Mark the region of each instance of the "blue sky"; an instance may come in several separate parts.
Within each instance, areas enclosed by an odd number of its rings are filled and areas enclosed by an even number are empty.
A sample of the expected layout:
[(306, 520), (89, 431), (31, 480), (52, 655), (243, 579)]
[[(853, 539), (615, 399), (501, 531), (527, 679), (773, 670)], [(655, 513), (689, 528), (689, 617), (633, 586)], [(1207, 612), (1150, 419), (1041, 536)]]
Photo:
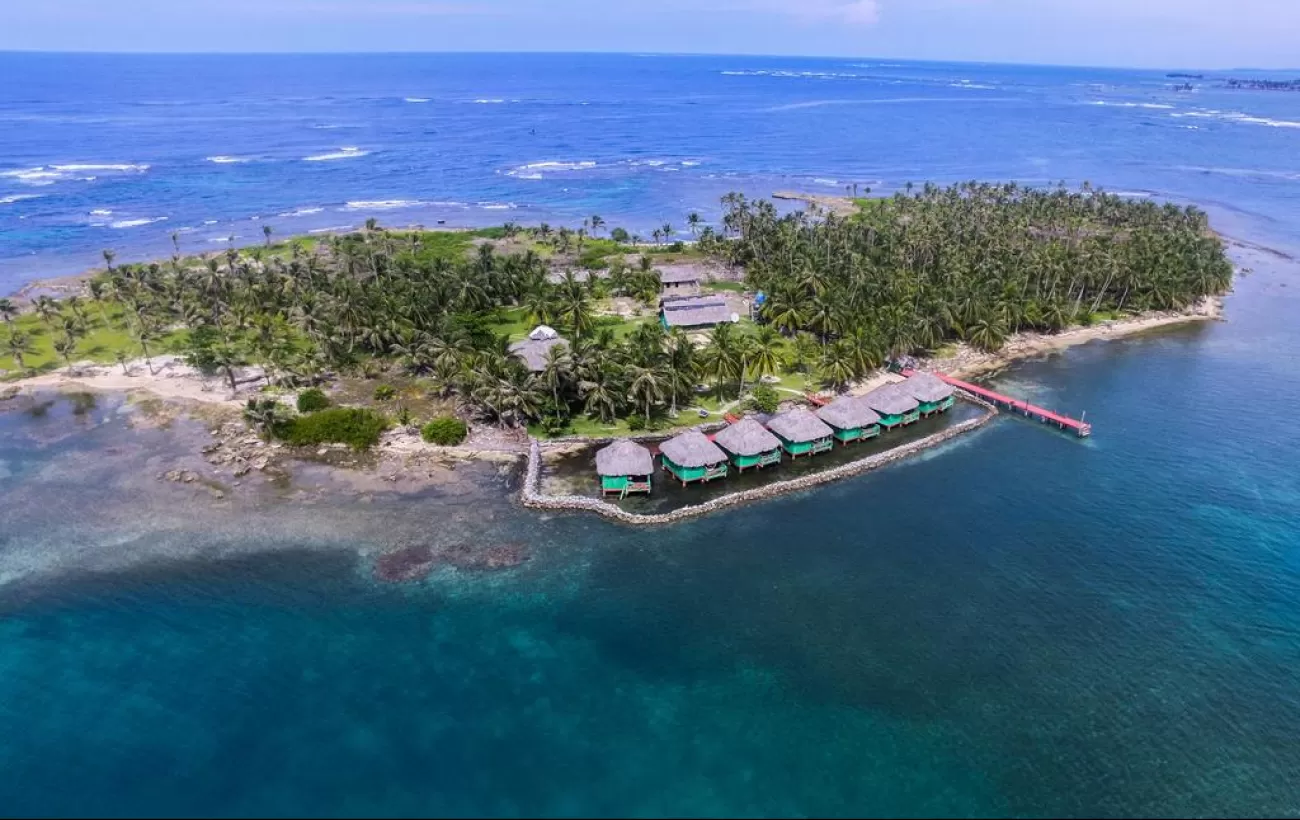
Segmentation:
[(0, 0), (0, 50), (195, 51), (604, 51), (814, 55), (1157, 67), (1300, 67), (1300, 0), (776, 0)]

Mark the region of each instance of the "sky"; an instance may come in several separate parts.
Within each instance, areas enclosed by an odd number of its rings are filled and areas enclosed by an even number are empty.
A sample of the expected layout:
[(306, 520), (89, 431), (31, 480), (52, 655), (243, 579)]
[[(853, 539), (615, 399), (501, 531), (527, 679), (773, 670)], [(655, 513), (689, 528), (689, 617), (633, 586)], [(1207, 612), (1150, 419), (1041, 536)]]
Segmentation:
[(1300, 68), (1300, 0), (0, 0), (0, 50), (168, 52), (581, 51), (832, 56), (1162, 68)]

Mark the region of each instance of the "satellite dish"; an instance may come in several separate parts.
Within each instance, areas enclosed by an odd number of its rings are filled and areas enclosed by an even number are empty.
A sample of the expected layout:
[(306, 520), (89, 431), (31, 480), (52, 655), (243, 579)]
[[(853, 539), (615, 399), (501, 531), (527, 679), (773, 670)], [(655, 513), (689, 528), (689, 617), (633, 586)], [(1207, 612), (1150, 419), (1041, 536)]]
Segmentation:
[(739, 323), (740, 317), (738, 313), (731, 313), (730, 321), (733, 323)]

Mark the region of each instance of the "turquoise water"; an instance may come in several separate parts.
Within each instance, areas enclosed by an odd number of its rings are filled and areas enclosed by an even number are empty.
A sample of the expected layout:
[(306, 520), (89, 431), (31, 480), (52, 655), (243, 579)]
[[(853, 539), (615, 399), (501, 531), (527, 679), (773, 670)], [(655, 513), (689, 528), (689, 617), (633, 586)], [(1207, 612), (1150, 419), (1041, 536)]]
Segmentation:
[[(120, 434), (111, 423), (38, 448), (21, 433), (46, 422), (16, 412), (0, 415), (9, 469), (0, 553), (12, 578), (0, 630), (0, 803), (8, 814), (630, 814), (1293, 815), (1300, 811), (1297, 676), (1300, 666), (1300, 481), (1293, 472), (1300, 436), (1287, 413), (1243, 413), (1300, 393), (1297, 358), (1283, 353), (1299, 293), (1280, 271), (1259, 271), (1229, 300), (1230, 323), (1185, 328), (1126, 343), (1099, 343), (1011, 370), (998, 384), (1057, 406), (1087, 408), (1098, 435), (1085, 443), (1010, 417), (933, 455), (843, 484), (667, 529), (627, 530), (587, 517), (540, 517), (504, 501), (502, 479), (474, 476), (472, 492), (304, 509), (271, 505), (228, 510), (210, 502), (150, 502), (139, 486), (105, 487), (106, 473), (138, 474), (158, 441), (101, 468), (86, 459)], [(368, 554), (399, 535), (439, 543), (526, 538), (534, 559), (499, 575), (440, 571), (418, 586), (381, 586), (370, 579)], [(129, 567), (68, 575), (83, 557), (115, 551), (131, 556)]]
[[(1013, 368), (994, 381), (1005, 391), (1089, 417), (1097, 434), (1085, 443), (1010, 417), (924, 457), (840, 484), (664, 529), (628, 530), (591, 517), (543, 516), (518, 508), (507, 494), (516, 480), (487, 467), (457, 470), (457, 480), (414, 495), (330, 496), (289, 503), (238, 495), (225, 499), (153, 478), (197, 445), (183, 429), (126, 431), (120, 405), (108, 398), (78, 418), (62, 403), (38, 417), (14, 408), (0, 415), (0, 814), (551, 815), (1300, 815), (1300, 508), (1299, 345), (1296, 265), (1257, 252), (1227, 306), (1228, 322), (1185, 327), (1122, 343), (1097, 343)], [(371, 578), (373, 555), (399, 544), (492, 544), (526, 541), (533, 559), (497, 574), (440, 569), (423, 583), (386, 587)], [(1196, 182), (1236, 234), (1299, 246), (1289, 185), (1208, 173)], [(1288, 154), (1222, 137), (1290, 140), (1294, 130), (1224, 121), (1209, 124), (1223, 169), (1285, 169)], [(1098, 157), (1121, 150), (1167, 166), (1187, 161), (1163, 143), (1117, 142), (1129, 131), (1112, 131)], [(1021, 123), (1031, 141), (1063, 138), (1051, 119)], [(822, 106), (819, 117), (849, 116), (852, 106)], [(1140, 176), (1138, 163), (1114, 166), (1116, 177)], [(1244, 96), (1239, 106), (1296, 104)], [(1106, 117), (1156, 116), (1121, 108)]]

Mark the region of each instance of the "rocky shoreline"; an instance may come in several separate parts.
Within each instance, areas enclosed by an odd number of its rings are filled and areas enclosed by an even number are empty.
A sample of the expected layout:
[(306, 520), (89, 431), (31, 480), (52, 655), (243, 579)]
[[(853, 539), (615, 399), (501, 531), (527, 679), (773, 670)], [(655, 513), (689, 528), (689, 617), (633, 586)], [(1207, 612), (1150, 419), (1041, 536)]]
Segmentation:
[(992, 405), (964, 391), (957, 391), (960, 398), (983, 408), (986, 412), (979, 417), (953, 426), (930, 436), (827, 471), (731, 494), (696, 505), (660, 514), (635, 514), (597, 498), (576, 495), (552, 496), (540, 492), (541, 448), (536, 439), (531, 443), (521, 496), (521, 504), (534, 509), (579, 512), (592, 512), (623, 524), (643, 526), (672, 524), (735, 506), (785, 495), (865, 473), (914, 456), (986, 425), (998, 415), (998, 410)]

